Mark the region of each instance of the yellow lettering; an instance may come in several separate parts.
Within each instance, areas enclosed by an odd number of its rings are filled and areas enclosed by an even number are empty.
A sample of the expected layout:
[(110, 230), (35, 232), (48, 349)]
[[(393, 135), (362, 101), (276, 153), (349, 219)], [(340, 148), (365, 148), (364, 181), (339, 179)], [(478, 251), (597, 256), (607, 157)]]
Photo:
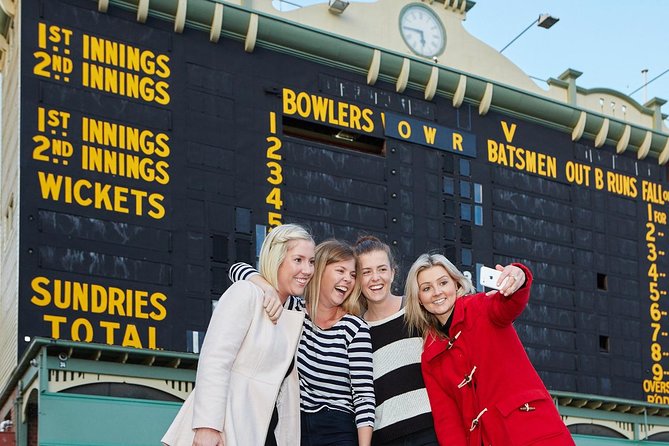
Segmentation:
[(430, 144), (434, 144), (437, 129), (435, 127), (431, 127), (424, 125), (423, 124), (423, 129), (426, 143)]
[(352, 105), (351, 105), (349, 109), (350, 113), (350, 122), (349, 124), (350, 128), (354, 128), (358, 130), (362, 130), (361, 129), (360, 119), (362, 115), (362, 111), (361, 110), (358, 106)]
[[(91, 342), (93, 339), (93, 328), (90, 322), (83, 318), (78, 318), (72, 323), (71, 330), (71, 336), (72, 340), (77, 341)], [(84, 335), (83, 340), (80, 334), (80, 327), (84, 327)]]
[(63, 281), (54, 281), (54, 296), (53, 303), (57, 308), (62, 309), (66, 309), (70, 308), (71, 304), (71, 296), (70, 281), (61, 282)]
[(115, 336), (114, 335), (115, 330), (120, 329), (120, 323), (114, 322), (105, 321), (101, 321), (100, 326), (105, 329), (105, 342), (109, 345), (113, 345)]
[(110, 287), (108, 290), (108, 297), (109, 301), (108, 306), (108, 313), (112, 315), (117, 314), (121, 316), (126, 316), (125, 308), (124, 310), (123, 305), (125, 301), (125, 293), (120, 289), (116, 287)]
[(314, 119), (321, 121), (326, 121), (327, 117), (328, 103), (332, 101), (331, 99), (320, 96), (315, 95), (311, 95), (312, 100), (313, 104), (313, 113)]
[(310, 96), (304, 92), (300, 92), (297, 96), (297, 112), (301, 117), (306, 118), (310, 116), (311, 112), (311, 103)]
[(463, 149), (462, 143), (463, 141), (463, 137), (461, 134), (457, 133), (454, 132), (452, 136), (452, 149), (454, 150), (461, 151), (462, 153)]
[(31, 283), (31, 287), (34, 292), (38, 294), (31, 297), (31, 303), (38, 306), (48, 306), (51, 302), (51, 296), (50, 292), (43, 287), (49, 285), (50, 281), (45, 277), (38, 276), (32, 279)]
[(362, 130), (366, 132), (373, 132), (374, 130), (374, 123), (372, 119), (372, 115), (373, 113), (371, 109), (365, 108), (362, 112), (362, 117), (366, 124), (362, 126)]
[(338, 107), (338, 122), (340, 126), (347, 126), (348, 128), (348, 112), (349, 106), (348, 104), (343, 102), (339, 102)]
[(60, 324), (65, 322), (68, 320), (64, 317), (60, 316), (48, 315), (43, 315), (43, 321), (51, 323), (51, 337), (55, 339), (60, 339)]
[(488, 162), (495, 163), (501, 165), (551, 178), (557, 178), (557, 158), (541, 153), (535, 152), (524, 148), (507, 145), (492, 140), (488, 140)]
[(636, 185), (637, 179), (629, 176), (614, 172), (607, 172), (607, 191), (619, 195), (626, 196), (635, 199), (638, 193)]
[(505, 136), (505, 139), (507, 143), (511, 143), (513, 139), (516, 129), (516, 125), (514, 122), (509, 128), (509, 126), (506, 121), (501, 121), (501, 125)]
[(136, 326), (132, 324), (128, 324), (126, 328), (125, 334), (122, 342), (122, 346), (126, 346), (138, 348), (142, 348), (142, 346), (138, 332)]
[(493, 140), (488, 140), (488, 161), (494, 163), (496, 163), (498, 159), (498, 144)]
[(148, 314), (150, 318), (157, 321), (161, 321), (166, 317), (167, 313), (165, 306), (163, 304), (167, 299), (167, 295), (157, 292), (150, 295), (150, 302), (154, 309), (155, 310)]
[(565, 166), (565, 173), (567, 181), (579, 185), (586, 186), (590, 186), (590, 178), (591, 166), (585, 165), (571, 161), (568, 161)]
[(92, 284), (90, 288), (91, 298), (91, 311), (94, 313), (101, 313), (105, 312), (108, 305), (108, 301), (107, 292), (106, 288), (100, 285)]
[(411, 129), (410, 124), (406, 121), (403, 120), (398, 123), (397, 131), (398, 130), (399, 135), (403, 138), (408, 139), (411, 135)]
[(287, 88), (283, 88), (282, 92), (283, 106), (283, 114), (290, 115), (295, 114), (297, 110), (296, 99), (296, 93), (292, 90)]
[(135, 73), (123, 71), (107, 66), (102, 66), (87, 62), (82, 62), (82, 85), (89, 88), (136, 99), (140, 98), (147, 102), (155, 102), (161, 105), (167, 105), (170, 101), (170, 97), (168, 92), (169, 84), (164, 81), (156, 81), (150, 77)]
[(155, 349), (157, 348), (156, 343), (156, 327), (150, 326), (148, 328), (148, 343), (147, 348), (151, 349)]
[[(330, 98), (308, 93), (303, 91), (299, 92), (283, 87), (282, 92), (283, 114), (288, 116), (297, 114), (303, 118), (310, 118), (325, 123), (373, 133), (374, 128), (374, 124), (372, 119), (373, 111), (367, 108), (362, 109), (356, 105), (341, 101), (336, 101)], [(270, 122), (270, 133), (274, 133), (272, 125)]]
[(138, 318), (144, 319), (148, 319), (149, 315), (145, 312), (145, 308), (148, 304), (147, 300), (149, 293), (145, 291), (136, 291), (134, 295), (134, 316)]

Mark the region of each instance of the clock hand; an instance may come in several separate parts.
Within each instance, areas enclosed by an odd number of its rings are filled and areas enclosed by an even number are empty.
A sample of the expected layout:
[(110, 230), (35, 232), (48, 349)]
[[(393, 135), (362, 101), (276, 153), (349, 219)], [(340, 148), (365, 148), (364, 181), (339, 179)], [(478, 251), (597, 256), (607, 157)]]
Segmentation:
[(421, 29), (420, 29), (407, 26), (404, 26), (402, 27), (406, 30), (417, 32), (421, 34), (422, 36), (423, 32)]
[(423, 31), (420, 29), (407, 26), (405, 26), (402, 28), (408, 31), (412, 31), (417, 33), (420, 34), (420, 39), (421, 45), (424, 49), (426, 43)]

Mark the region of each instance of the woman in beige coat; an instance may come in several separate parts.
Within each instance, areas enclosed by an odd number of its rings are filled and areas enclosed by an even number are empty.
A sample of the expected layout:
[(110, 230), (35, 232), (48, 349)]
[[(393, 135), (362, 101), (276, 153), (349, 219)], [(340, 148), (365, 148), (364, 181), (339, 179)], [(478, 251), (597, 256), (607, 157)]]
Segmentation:
[[(300, 431), (299, 386), (294, 358), (301, 332), (304, 315), (301, 311), (284, 310), (276, 326), (265, 313), (263, 306), (263, 292), (249, 281), (241, 281), (232, 285), (219, 300), (208, 328), (199, 361), (194, 390), (186, 401), (162, 440), (167, 446), (233, 446), (292, 445)], [(288, 224), (274, 228), (266, 238), (260, 253), (260, 274), (278, 290), (282, 303), (302, 294), (314, 271), (314, 241), (310, 234), (299, 225)]]

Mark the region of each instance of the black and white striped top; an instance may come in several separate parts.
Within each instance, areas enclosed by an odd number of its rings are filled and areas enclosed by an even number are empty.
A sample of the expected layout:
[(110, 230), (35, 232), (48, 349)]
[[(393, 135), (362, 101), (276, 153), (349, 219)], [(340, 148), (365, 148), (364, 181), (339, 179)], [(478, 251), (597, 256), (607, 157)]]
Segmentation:
[[(316, 412), (324, 408), (354, 413), (357, 427), (374, 426), (375, 414), (375, 403), (373, 379), (372, 348), (369, 327), (361, 318), (348, 314), (329, 329), (321, 329), (315, 326), (307, 314), (305, 318), (304, 327), (297, 352), (297, 363), (300, 380), (301, 410), (305, 412)], [(229, 276), (232, 281), (244, 279), (258, 273), (255, 269), (245, 263), (236, 263), (230, 269)], [(293, 310), (304, 310), (304, 300), (292, 296), (286, 303), (286, 308)]]
[(423, 341), (419, 335), (411, 333), (404, 320), (405, 308), (382, 320), (369, 322), (373, 349), (375, 398), (377, 403), (375, 428), (371, 445), (381, 445), (419, 434), (425, 436), (431, 433), (434, 437), (434, 445), (437, 441), (434, 431), (431, 409), (421, 371), (421, 357)]

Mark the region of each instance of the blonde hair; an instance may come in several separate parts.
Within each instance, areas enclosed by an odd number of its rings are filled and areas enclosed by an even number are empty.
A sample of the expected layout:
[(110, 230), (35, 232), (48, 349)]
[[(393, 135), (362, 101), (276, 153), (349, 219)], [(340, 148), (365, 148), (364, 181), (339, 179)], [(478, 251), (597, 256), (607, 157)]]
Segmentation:
[(259, 272), (270, 284), (273, 288), (278, 289), (278, 273), (279, 267), (285, 258), (287, 251), (293, 246), (292, 242), (299, 240), (304, 240), (314, 242), (313, 238), (306, 228), (296, 224), (285, 224), (273, 228), (266, 237), (262, 245), (259, 256)]
[(419, 256), (410, 269), (407, 276), (405, 288), (406, 304), (405, 320), (411, 331), (415, 330), (424, 337), (427, 335), (430, 330), (439, 333), (438, 329), (441, 325), (436, 316), (427, 311), (420, 303), (418, 281), (418, 274), (424, 270), (436, 266), (440, 266), (444, 268), (452, 279), (456, 282), (456, 295), (458, 298), (464, 295), (473, 293), (475, 290), (470, 280), (466, 277), (444, 256), (440, 254), (431, 254), (427, 253)]
[[(347, 243), (333, 239), (325, 241), (316, 246), (315, 254), (314, 275), (312, 279), (308, 284), (304, 295), (309, 315), (312, 321), (316, 320), (320, 289), (323, 274), (327, 265), (342, 261), (353, 260), (357, 263), (353, 248)], [(360, 289), (357, 278), (354, 282), (354, 287), (350, 295), (341, 305), (346, 312), (357, 316), (361, 315), (360, 293)]]

